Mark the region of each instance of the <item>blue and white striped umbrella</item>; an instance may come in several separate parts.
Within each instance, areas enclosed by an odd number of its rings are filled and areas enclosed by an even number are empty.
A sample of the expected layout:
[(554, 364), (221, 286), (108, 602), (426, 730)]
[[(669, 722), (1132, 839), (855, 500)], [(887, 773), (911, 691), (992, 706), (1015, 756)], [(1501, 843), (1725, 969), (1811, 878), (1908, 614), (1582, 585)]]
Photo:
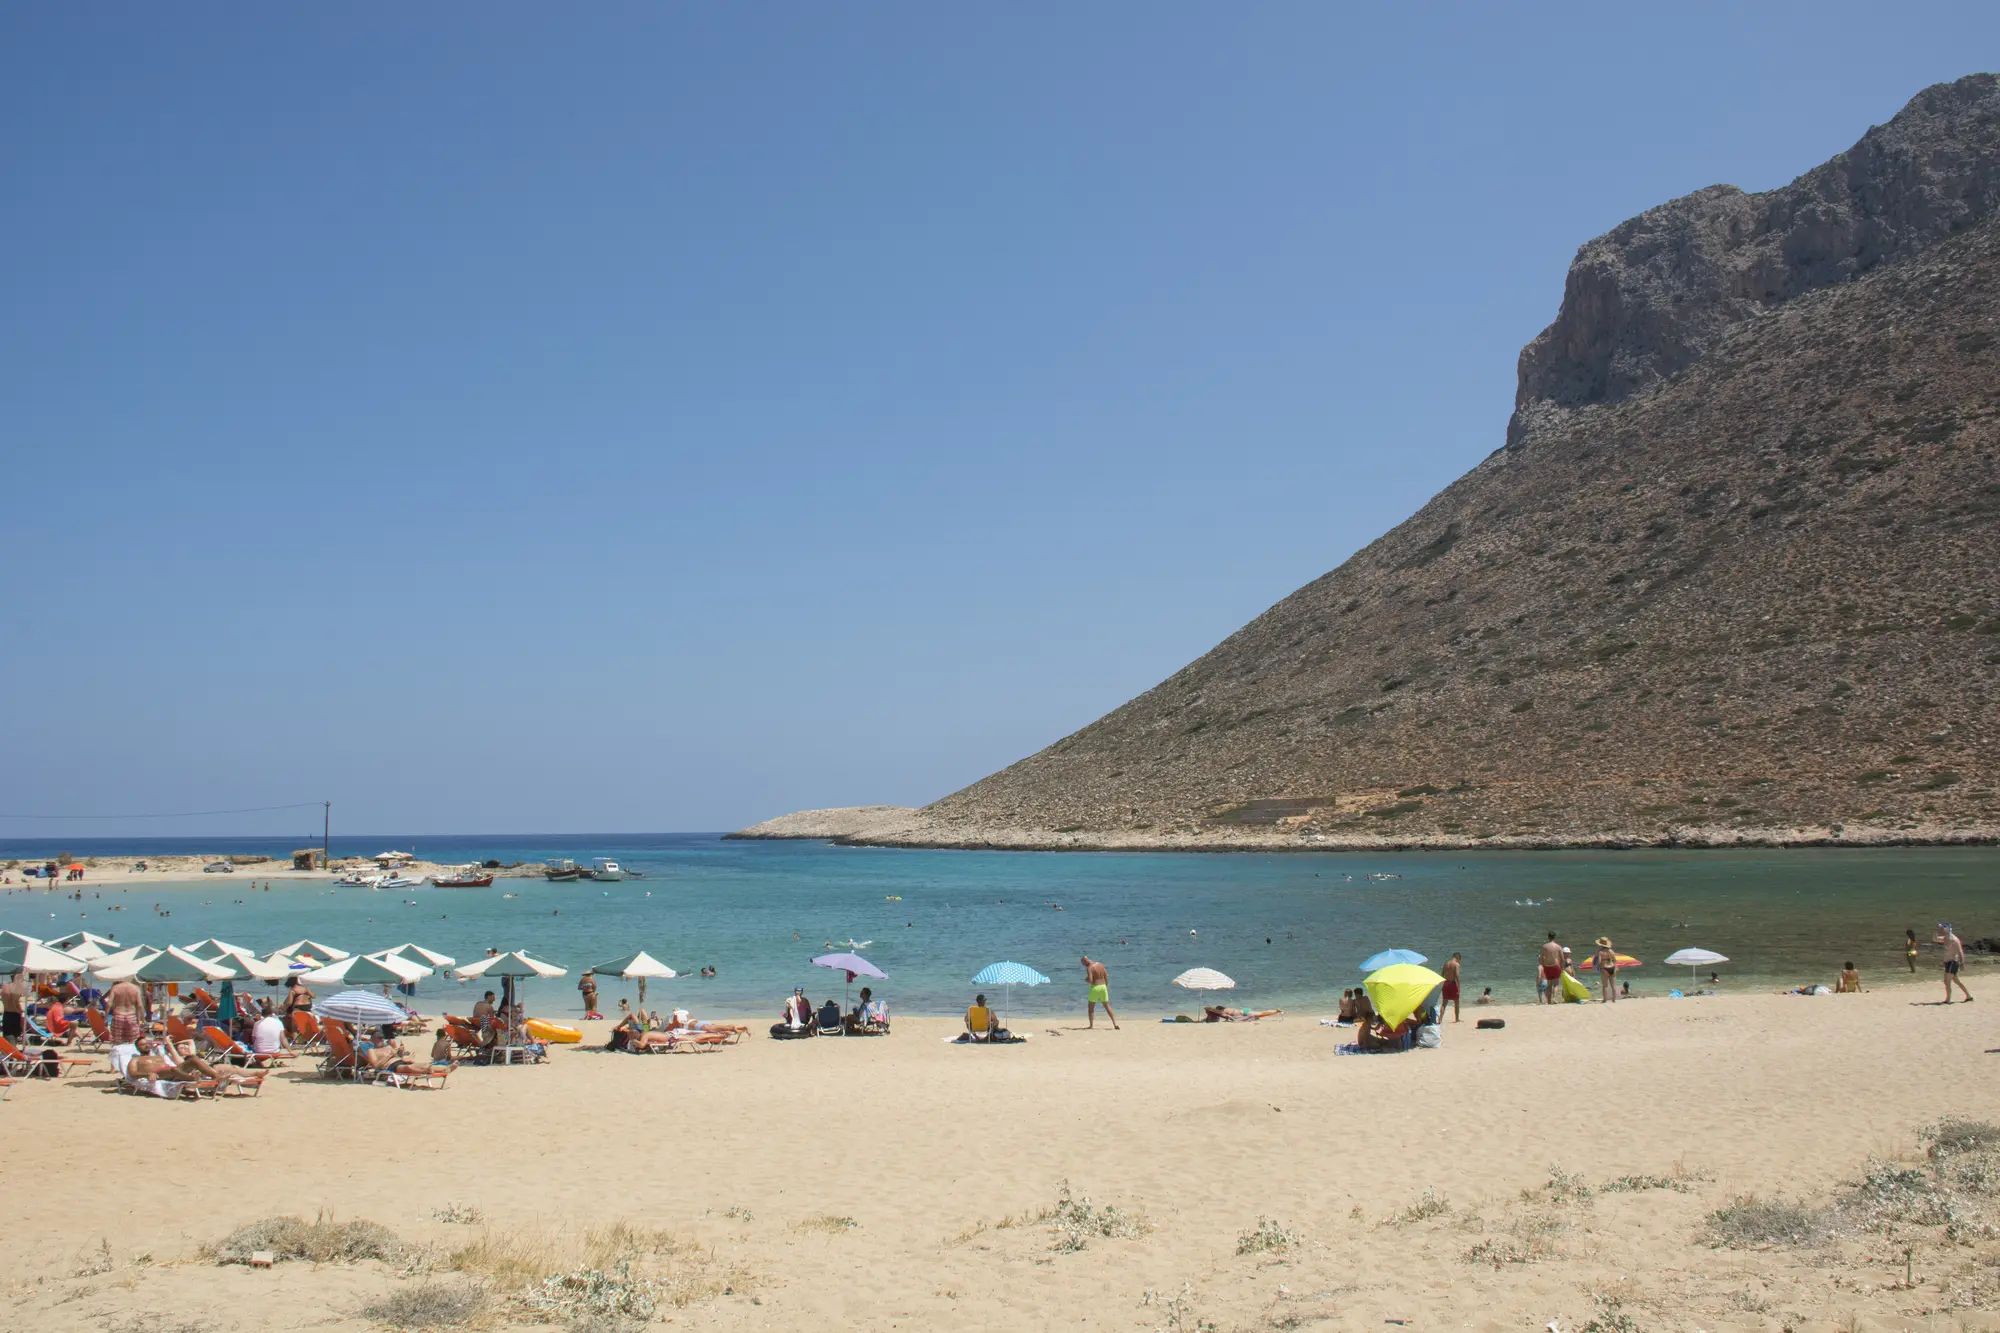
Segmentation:
[(979, 972), (972, 980), (975, 985), (1002, 985), (1006, 987), (1006, 1002), (1002, 1012), (1002, 1028), (1006, 1026), (1005, 1016), (1011, 1009), (1011, 991), (1014, 984), (1032, 986), (1047, 983), (1050, 979), (1031, 968), (1017, 962), (1004, 961), (992, 964)]
[(410, 1020), (407, 1011), (381, 994), (362, 990), (349, 990), (316, 1002), (312, 1007), (316, 1017), (331, 1018), (359, 1026), (377, 1026), (402, 1024)]
[(1050, 979), (1025, 965), (1009, 960), (988, 965), (971, 979), (973, 985), (1018, 984), (1030, 986), (1048, 983)]

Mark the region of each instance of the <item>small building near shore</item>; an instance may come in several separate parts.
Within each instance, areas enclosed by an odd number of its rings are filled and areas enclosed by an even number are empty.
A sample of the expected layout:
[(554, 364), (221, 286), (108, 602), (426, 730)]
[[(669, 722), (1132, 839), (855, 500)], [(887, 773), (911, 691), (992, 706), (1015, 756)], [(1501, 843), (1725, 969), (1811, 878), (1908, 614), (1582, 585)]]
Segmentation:
[(327, 859), (324, 850), (320, 848), (307, 848), (294, 851), (291, 855), (293, 869), (304, 870), (326, 869)]

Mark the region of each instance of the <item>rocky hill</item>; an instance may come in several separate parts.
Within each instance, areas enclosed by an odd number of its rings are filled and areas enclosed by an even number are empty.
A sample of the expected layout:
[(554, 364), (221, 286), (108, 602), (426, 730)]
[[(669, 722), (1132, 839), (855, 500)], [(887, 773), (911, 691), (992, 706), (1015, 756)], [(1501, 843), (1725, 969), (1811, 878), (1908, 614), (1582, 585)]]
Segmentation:
[(1983, 74), (1927, 90), (1846, 154), (1769, 194), (1713, 187), (1660, 207), (1581, 247), (1556, 321), (1526, 348), (1508, 443), (1388, 534), (1139, 698), (1021, 762), (913, 814), (873, 818), (851, 841), (913, 845), (1071, 847), (1530, 845), (1991, 839), (2000, 829), (2000, 734), (1990, 704), (2000, 668), (2000, 81)]

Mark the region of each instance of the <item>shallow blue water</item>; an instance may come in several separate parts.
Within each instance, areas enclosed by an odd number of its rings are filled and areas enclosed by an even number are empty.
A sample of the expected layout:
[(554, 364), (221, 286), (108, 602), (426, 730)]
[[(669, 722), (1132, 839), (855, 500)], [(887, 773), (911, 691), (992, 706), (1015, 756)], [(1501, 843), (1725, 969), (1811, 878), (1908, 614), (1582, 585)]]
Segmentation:
[[(1536, 944), (1553, 928), (1583, 956), (1600, 933), (1649, 965), (1626, 974), (1638, 993), (1661, 994), (1688, 974), (1658, 964), (1667, 953), (1692, 944), (1726, 953), (1725, 990), (1831, 981), (1843, 960), (1856, 960), (1870, 984), (1903, 974), (1900, 941), (1907, 926), (1928, 940), (1937, 921), (1952, 918), (1967, 937), (2000, 936), (2000, 851), (1982, 848), (1696, 852), (1255, 855), (1002, 853), (865, 849), (681, 835), (336, 838), (335, 854), (404, 848), (441, 861), (611, 856), (648, 877), (611, 885), (499, 879), (493, 889), (373, 893), (277, 880), (270, 892), (251, 892), (252, 872), (123, 890), (90, 886), (81, 904), (33, 890), (0, 895), (0, 927), (47, 938), (83, 927), (130, 942), (186, 944), (212, 935), (264, 951), (306, 936), (358, 952), (413, 941), (470, 961), (490, 947), (523, 949), (575, 969), (640, 947), (688, 972), (713, 963), (720, 976), (653, 984), (648, 997), (711, 1013), (767, 1015), (796, 984), (817, 1000), (844, 981), (808, 959), (853, 938), (890, 979), (877, 985), (897, 1013), (956, 1013), (971, 996), (970, 977), (989, 962), (1011, 958), (1042, 970), (1055, 984), (1013, 993), (1016, 1013), (1081, 1013), (1080, 954), (1106, 961), (1121, 1018), (1195, 1011), (1201, 1000), (1168, 984), (1186, 967), (1213, 966), (1238, 979), (1229, 1003), (1319, 1009), (1360, 980), (1359, 960), (1386, 946), (1413, 947), (1436, 961), (1462, 951), (1469, 997), (1489, 984), (1503, 1001), (1530, 999)], [(0, 841), (0, 860), (63, 851), (108, 857), (178, 850), (161, 842), (72, 839), (62, 844)], [(530, 988), (530, 1006), (553, 1017), (579, 1011), (572, 977)], [(297, 840), (200, 839), (186, 851), (288, 853)], [(457, 982), (426, 981), (427, 1010), (462, 998)], [(627, 991), (606, 984), (604, 1006)]]

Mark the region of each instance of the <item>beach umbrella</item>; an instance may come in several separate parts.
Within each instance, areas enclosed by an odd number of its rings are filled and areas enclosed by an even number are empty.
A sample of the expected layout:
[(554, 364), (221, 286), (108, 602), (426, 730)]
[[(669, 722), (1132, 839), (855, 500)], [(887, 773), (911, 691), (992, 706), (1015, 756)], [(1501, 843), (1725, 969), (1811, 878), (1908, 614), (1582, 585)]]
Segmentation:
[(550, 978), (566, 975), (566, 969), (534, 958), (519, 950), (486, 957), (456, 969), (458, 977), (463, 980), (479, 977), (501, 977), (503, 985), (502, 1009), (508, 1016), (508, 1045), (516, 1044), (520, 1031), (515, 1022), (515, 1006), (513, 1002), (516, 979), (529, 977)]
[(74, 953), (81, 946), (88, 944), (105, 953), (113, 952), (120, 948), (116, 940), (87, 931), (80, 930), (58, 938), (42, 941), (51, 947)]
[(1207, 968), (1195, 968), (1184, 972), (1173, 979), (1172, 983), (1187, 989), (1199, 990), (1234, 989), (1237, 983), (1231, 978), (1215, 969)]
[(597, 965), (585, 970), (593, 973), (637, 981), (639, 1001), (643, 1004), (646, 997), (646, 983), (648, 979), (673, 979), (678, 975), (675, 970), (642, 950), (626, 957)]
[(387, 955), (367, 955), (348, 957), (302, 974), (301, 980), (308, 984), (341, 984), (352, 986), (373, 984), (400, 985), (414, 982), (428, 974), (429, 969), (409, 960)]
[(0, 973), (11, 974), (18, 971), (41, 972), (76, 972), (86, 970), (86, 961), (59, 948), (52, 947), (34, 938), (14, 932), (0, 932)]
[(1388, 966), (1366, 977), (1363, 986), (1379, 1018), (1391, 1028), (1398, 1026), (1424, 1007), (1430, 995), (1443, 984), (1443, 976), (1420, 965), (1400, 963)]
[(269, 959), (261, 959), (249, 954), (232, 954), (208, 960), (218, 964), (232, 967), (239, 973), (258, 980), (270, 982), (283, 980), (292, 974), (295, 965), (294, 960), (276, 955)]
[[(1632, 956), (1620, 953), (1614, 953), (1614, 966), (1618, 969), (1627, 969), (1643, 966), (1642, 961)], [(1596, 970), (1596, 957), (1594, 953), (1579, 965), (1579, 970)]]
[(144, 944), (138, 944), (125, 947), (92, 960), (88, 964), (89, 970), (102, 974), (106, 968), (115, 968), (145, 955), (152, 955), (164, 952), (161, 947)]
[(175, 946), (108, 966), (102, 961), (92, 968), (101, 977), (108, 980), (133, 980), (143, 984), (219, 981), (233, 977), (235, 973), (229, 966), (199, 958)]
[(1699, 948), (1686, 948), (1669, 955), (1664, 961), (1671, 965), (1688, 965), (1691, 970), (1690, 984), (1694, 985), (1696, 969), (1702, 966), (1712, 966), (1730, 961), (1726, 956), (1716, 952)]
[(289, 956), (300, 953), (310, 954), (317, 958), (332, 961), (350, 957), (349, 953), (343, 950), (317, 943), (308, 939), (303, 939), (276, 951), (279, 954)]
[(413, 943), (407, 943), (381, 952), (381, 956), (403, 958), (414, 963), (419, 962), (433, 970), (451, 968), (455, 962), (455, 958), (422, 947)]
[(1428, 961), (1426, 956), (1409, 949), (1393, 948), (1375, 954), (1360, 965), (1360, 970), (1365, 974), (1375, 972), (1384, 968), (1400, 964), (1420, 965)]
[(357, 1026), (382, 1026), (399, 1025), (410, 1020), (408, 1012), (395, 1002), (376, 992), (360, 990), (349, 990), (315, 1002), (313, 1012), (316, 1017), (331, 1018)]
[(1011, 1010), (1011, 991), (1015, 983), (1031, 987), (1049, 982), (1049, 978), (1028, 966), (1012, 961), (995, 962), (983, 969), (972, 978), (972, 985), (1000, 985), (1006, 988), (1006, 1001), (1003, 1011), (1002, 1027), (1006, 1027), (1006, 1012)]
[(461, 979), (480, 977), (522, 978), (529, 977), (551, 978), (566, 975), (566, 969), (531, 957), (522, 951), (513, 951), (483, 958), (455, 969)]
[(851, 991), (852, 984), (858, 975), (879, 979), (887, 979), (885, 973), (856, 953), (840, 953), (821, 956), (812, 960), (815, 965), (841, 970), (845, 973), (847, 989)]
[(184, 951), (205, 958), (215, 958), (221, 955), (248, 955), (252, 951), (214, 938), (209, 938), (183, 947)]

